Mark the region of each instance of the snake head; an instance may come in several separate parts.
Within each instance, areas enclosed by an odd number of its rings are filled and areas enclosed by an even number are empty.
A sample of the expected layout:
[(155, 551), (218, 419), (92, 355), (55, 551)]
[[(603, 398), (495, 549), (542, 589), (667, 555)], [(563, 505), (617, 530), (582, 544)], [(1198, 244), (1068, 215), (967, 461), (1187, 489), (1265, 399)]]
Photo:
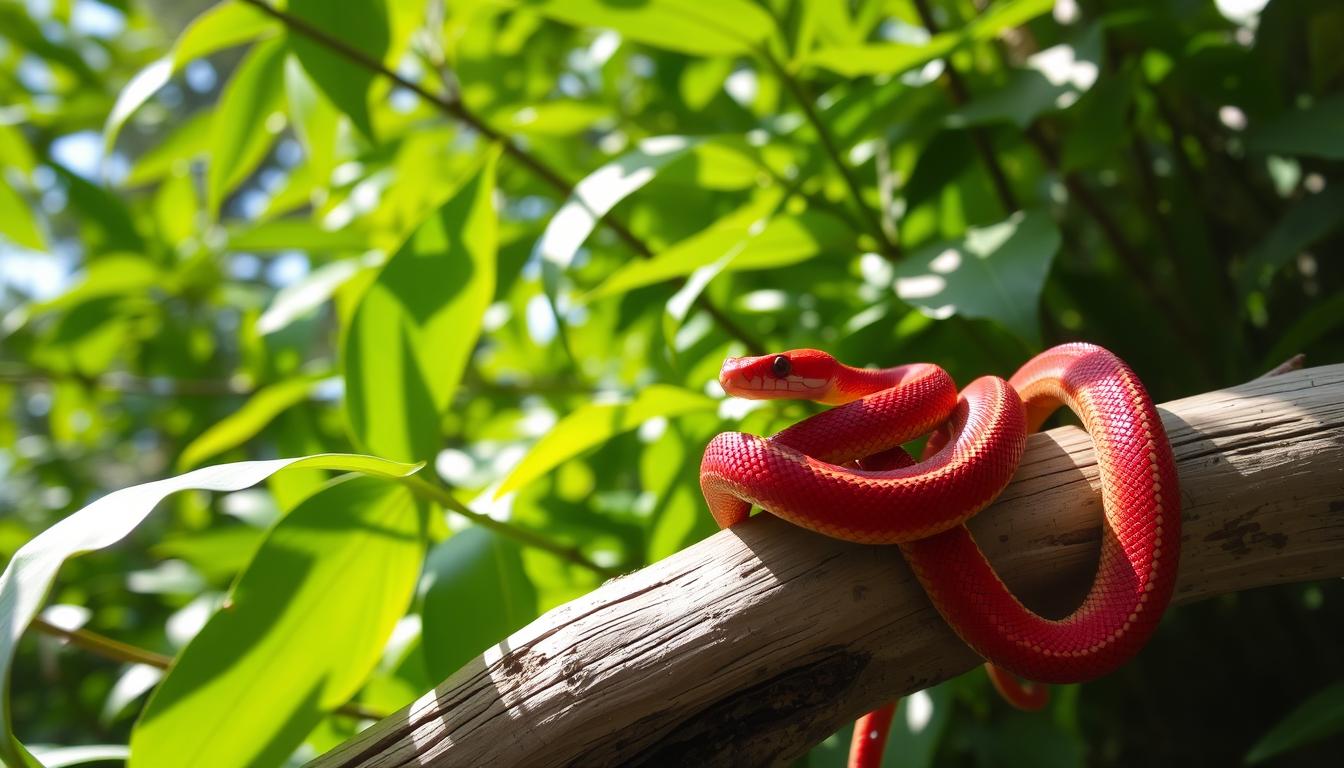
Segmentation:
[(728, 395), (750, 399), (801, 399), (825, 402), (832, 393), (836, 375), (841, 366), (831, 355), (816, 349), (800, 349), (774, 354), (752, 357), (728, 358), (724, 363), (719, 376), (720, 383)]

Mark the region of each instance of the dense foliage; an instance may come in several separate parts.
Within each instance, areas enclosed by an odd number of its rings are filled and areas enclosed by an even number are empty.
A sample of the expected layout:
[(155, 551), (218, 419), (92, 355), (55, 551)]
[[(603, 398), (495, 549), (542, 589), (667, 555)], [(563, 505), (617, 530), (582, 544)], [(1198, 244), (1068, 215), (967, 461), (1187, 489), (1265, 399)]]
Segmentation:
[[(1069, 338), (1101, 342), (1132, 363), (1159, 401), (1244, 381), (1300, 351), (1314, 364), (1344, 361), (1344, 7), (1332, 0), (996, 0), (347, 0), (339, 1), (0, 0), (0, 556), (12, 566), (0, 590), (0, 668), (11, 676), (0, 714), (5, 761), (21, 759), (6, 725), (29, 745), (132, 745), (131, 765), (277, 764), (330, 749), (369, 716), (393, 711), (541, 612), (713, 533), (695, 480), (703, 444), (724, 428), (767, 433), (812, 411), (801, 403), (739, 408), (711, 383), (725, 355), (813, 345), (856, 365), (936, 361), (962, 382), (982, 373), (1007, 374), (1036, 350)], [(891, 765), (1233, 764), (1310, 695), (1326, 691), (1259, 748), (1265, 755), (1338, 728), (1344, 695), (1338, 637), (1344, 593), (1333, 583), (1258, 590), (1174, 611), (1140, 659), (1104, 681), (1061, 689), (1046, 714), (1011, 713), (974, 674), (909, 699), (888, 756)], [(837, 765), (845, 733), (816, 748), (804, 765)], [(101, 497), (99, 502), (15, 560), (25, 541)], [(1328, 742), (1290, 754), (1296, 765), (1332, 757)], [(210, 466), (326, 453), (350, 454), (301, 462)], [(196, 470), (173, 484), (106, 493)], [(46, 594), (39, 624), (22, 629)]]

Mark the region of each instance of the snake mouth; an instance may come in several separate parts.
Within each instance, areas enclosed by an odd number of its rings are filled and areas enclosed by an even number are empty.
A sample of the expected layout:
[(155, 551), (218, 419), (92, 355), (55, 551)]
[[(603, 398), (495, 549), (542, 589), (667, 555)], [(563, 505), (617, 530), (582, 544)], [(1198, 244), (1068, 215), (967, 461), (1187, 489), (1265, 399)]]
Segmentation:
[(738, 373), (725, 376), (721, 382), (727, 394), (750, 399), (762, 399), (780, 397), (782, 393), (798, 393), (799, 397), (809, 398), (813, 395), (826, 392), (830, 381), (825, 378), (813, 378), (796, 375), (789, 375), (784, 377), (766, 376), (751, 377)]

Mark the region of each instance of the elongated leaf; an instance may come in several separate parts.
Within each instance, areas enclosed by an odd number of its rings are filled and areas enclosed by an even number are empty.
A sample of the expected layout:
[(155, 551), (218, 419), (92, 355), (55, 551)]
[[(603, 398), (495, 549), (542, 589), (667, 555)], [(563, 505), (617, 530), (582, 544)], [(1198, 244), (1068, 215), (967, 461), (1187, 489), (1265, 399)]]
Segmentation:
[(225, 196), (249, 176), (265, 156), (279, 127), (269, 118), (283, 109), (283, 76), (284, 46), (279, 39), (258, 44), (244, 59), (223, 91), (211, 127), (211, 154), (207, 190), (207, 209), (212, 217), (216, 215)]
[(121, 91), (105, 122), (103, 131), (105, 151), (109, 155), (125, 122), (178, 72), (189, 62), (212, 53), (249, 42), (278, 29), (278, 23), (257, 9), (244, 3), (227, 0), (208, 8), (185, 28), (170, 53), (146, 66)]
[(335, 230), (325, 229), (315, 222), (300, 218), (285, 218), (261, 222), (255, 225), (231, 227), (228, 232), (228, 246), (235, 250), (272, 252), (299, 249), (322, 252), (364, 251), (371, 247), (369, 234), (354, 225)]
[(696, 55), (750, 54), (777, 30), (773, 19), (767, 12), (746, 0), (715, 0), (712, 4), (696, 0), (644, 0), (640, 2), (612, 2), (601, 0), (525, 0), (527, 6), (555, 20), (581, 27), (602, 27), (614, 29), (627, 38), (659, 48)]
[(487, 648), (499, 642), (537, 616), (537, 593), (523, 569), (519, 545), (484, 528), (470, 527), (455, 534), (432, 550), (427, 560), (422, 585), (422, 639), (426, 665), (432, 680), (445, 678)]
[(614, 403), (597, 403), (586, 405), (564, 417), (536, 444), (498, 488), (496, 496), (501, 496), (538, 478), (568, 460), (655, 417), (672, 417), (691, 412), (716, 409), (718, 401), (696, 392), (669, 385), (652, 385), (642, 390), (632, 399)]
[(1344, 682), (1339, 682), (1328, 687), (1314, 695), (1291, 712), (1259, 740), (1246, 755), (1243, 761), (1247, 764), (1257, 764), (1288, 751), (1311, 743), (1344, 730)]
[(1320, 99), (1309, 107), (1287, 113), (1260, 126), (1252, 126), (1247, 135), (1247, 149), (1258, 152), (1317, 157), (1336, 160), (1344, 159), (1344, 94), (1336, 93)]
[(570, 265), (576, 253), (593, 230), (598, 220), (625, 198), (652, 180), (660, 169), (681, 158), (701, 140), (695, 138), (676, 136), (662, 136), (643, 140), (636, 149), (591, 173), (576, 185), (573, 194), (552, 217), (533, 251), (534, 257), (540, 257), (544, 268), (563, 271)]
[(47, 768), (63, 768), (70, 766), (111, 761), (125, 761), (129, 756), (129, 748), (124, 745), (86, 745), (67, 747), (33, 747), (32, 754)]
[[(375, 80), (374, 73), (327, 46), (299, 32), (290, 32), (289, 44), (303, 67), (334, 105), (350, 117), (354, 125), (369, 138), (374, 133), (369, 110), (368, 93)], [(383, 0), (344, 0), (338, 3), (327, 0), (291, 0), (288, 6), (289, 12), (326, 34), (365, 54), (374, 61), (381, 62), (388, 50), (391, 38), (387, 7)]]
[(8, 238), (18, 245), (37, 250), (42, 250), (46, 248), (45, 240), (33, 214), (33, 210), (16, 190), (0, 174), (0, 235)]
[(886, 43), (882, 44), (864, 44), (829, 47), (807, 54), (799, 59), (798, 64), (819, 66), (845, 76), (878, 75), (896, 75), (947, 55), (966, 43), (991, 39), (1005, 29), (1018, 26), (1049, 11), (1054, 6), (1054, 0), (1010, 0), (997, 3), (963, 29), (936, 35), (921, 44)]
[(343, 342), (347, 420), (356, 439), (385, 456), (432, 457), (440, 447), (438, 417), (448, 406), (479, 335), (483, 313), (494, 293), (498, 236), (493, 200), (497, 152), (492, 152), (480, 169), (419, 227), (384, 267), (359, 304)]
[(418, 509), (407, 488), (369, 477), (339, 478), (308, 498), (277, 523), (229, 594), (227, 608), (217, 612), (182, 652), (147, 705), (131, 736), (131, 767), (168, 765), (221, 766), (281, 764), (323, 716), (351, 698), (376, 664), (389, 635), (410, 600), (423, 555)]
[(1238, 286), (1243, 297), (1256, 289), (1266, 287), (1277, 272), (1302, 252), (1344, 224), (1340, 211), (1344, 211), (1344, 187), (1330, 186), (1319, 193), (1308, 196), (1294, 203), (1247, 256), (1240, 270)]
[(287, 286), (278, 292), (263, 314), (258, 318), (256, 326), (258, 333), (265, 335), (281, 330), (296, 319), (310, 312), (330, 299), (336, 290), (362, 270), (377, 265), (376, 260), (365, 258), (361, 259), (343, 259), (323, 265), (299, 281)]
[(927, 245), (910, 254), (896, 269), (896, 293), (901, 299), (917, 307), (928, 316), (941, 319), (954, 315), (993, 319), (1029, 343), (1039, 341), (1038, 306), (1043, 285), (1061, 241), (1060, 233), (1048, 214), (1041, 212), (1019, 213), (998, 224), (969, 231), (959, 240)]
[(18, 550), (0, 577), (0, 757), (12, 765), (25, 765), (11, 727), (8, 705), (8, 676), (18, 641), (38, 611), (62, 563), (71, 556), (108, 547), (126, 536), (141, 523), (163, 498), (180, 490), (235, 491), (251, 486), (288, 466), (361, 472), (389, 477), (402, 477), (417, 471), (420, 465), (399, 464), (374, 457), (346, 454), (322, 454), (306, 457), (226, 464), (199, 469), (176, 477), (135, 486), (110, 493), (54, 525)]
[(77, 283), (63, 294), (47, 301), (31, 305), (28, 314), (35, 316), (54, 311), (68, 311), (82, 304), (101, 298), (139, 293), (157, 285), (168, 285), (166, 277), (152, 260), (138, 254), (124, 253), (107, 254), (89, 264), (82, 277)]
[(173, 172), (175, 168), (185, 168), (188, 163), (208, 153), (210, 139), (211, 109), (202, 109), (183, 120), (164, 138), (137, 158), (124, 181), (124, 187), (133, 188), (154, 182)]
[(278, 415), (290, 407), (303, 401), (322, 380), (318, 378), (303, 378), (290, 380), (269, 386), (255, 393), (242, 408), (212, 425), (184, 448), (178, 459), (179, 470), (188, 469), (237, 446), (254, 436), (265, 427)]

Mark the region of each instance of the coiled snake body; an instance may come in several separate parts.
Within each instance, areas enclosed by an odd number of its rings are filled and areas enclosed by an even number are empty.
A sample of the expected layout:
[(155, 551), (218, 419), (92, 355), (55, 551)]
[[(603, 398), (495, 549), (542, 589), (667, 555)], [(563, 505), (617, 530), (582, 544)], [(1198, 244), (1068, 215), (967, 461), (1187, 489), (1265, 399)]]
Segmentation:
[[(819, 533), (857, 542), (897, 544), (936, 608), (959, 636), (994, 666), (1030, 680), (1046, 683), (1083, 682), (1110, 672), (1136, 654), (1154, 630), (1174, 588), (1180, 541), (1179, 496), (1174, 462), (1157, 410), (1133, 371), (1109, 351), (1091, 344), (1065, 344), (1030, 359), (1009, 381), (987, 376), (977, 379), (959, 393), (943, 369), (923, 363), (875, 370), (846, 367), (824, 352), (809, 350), (725, 361), (719, 380), (730, 395), (758, 399), (808, 399), (837, 406), (766, 438), (739, 433), (721, 433), (708, 444), (701, 466), (701, 488), (718, 525), (728, 527), (748, 517), (752, 504)], [(997, 576), (963, 523), (995, 498), (1009, 482), (1024, 452), (1026, 437), (1062, 404), (1075, 412), (1095, 443), (1106, 520), (1097, 575), (1081, 605), (1065, 619), (1047, 620), (1025, 607)], [(871, 714), (856, 731), (850, 766), (877, 766), (891, 707)], [(922, 460), (915, 462), (899, 446), (926, 433), (931, 435)], [(996, 686), (1009, 679), (999, 672)]]

